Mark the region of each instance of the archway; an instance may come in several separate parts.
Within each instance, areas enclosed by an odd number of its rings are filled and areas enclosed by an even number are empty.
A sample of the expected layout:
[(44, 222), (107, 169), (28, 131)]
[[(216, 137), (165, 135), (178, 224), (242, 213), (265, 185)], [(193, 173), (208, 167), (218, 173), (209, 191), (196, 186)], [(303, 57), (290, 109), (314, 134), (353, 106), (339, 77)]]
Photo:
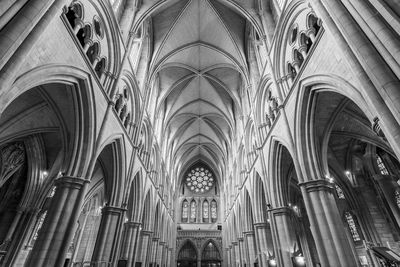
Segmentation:
[(180, 267), (197, 267), (197, 261), (198, 257), (196, 249), (194, 245), (189, 241), (187, 241), (182, 247), (179, 252), (177, 262), (177, 266)]
[[(54, 182), (61, 177), (68, 175), (75, 176), (82, 176), (88, 165), (92, 134), (88, 128), (91, 124), (90, 115), (91, 106), (87, 100), (87, 93), (83, 84), (78, 85), (78, 80), (71, 76), (64, 84), (54, 77), (49, 78), (49, 74), (45, 74), (39, 77), (47, 81), (40, 82), (36, 79), (29, 79), (30, 84), (41, 84), (29, 89), (26, 76), (21, 77), (21, 87), (15, 90), (10, 90), (10, 99), (13, 99), (9, 104), (1, 109), (0, 128), (1, 169), (0, 186), (0, 243), (2, 250), (7, 252), (1, 264), (12, 265), (17, 258), (20, 263), (24, 262), (37, 242), (37, 239), (41, 239), (50, 232), (45, 233), (47, 212), (54, 201), (51, 200), (55, 193)], [(57, 249), (61, 246), (68, 246), (67, 242), (57, 242), (52, 244), (52, 249)], [(51, 82), (52, 78), (58, 82)]]
[[(351, 245), (354, 254), (363, 262), (375, 266), (379, 266), (379, 259), (374, 256), (374, 247), (384, 245), (399, 253), (400, 249), (392, 244), (396, 243), (400, 234), (400, 216), (399, 207), (396, 200), (396, 194), (399, 190), (397, 174), (400, 169), (400, 165), (384, 135), (379, 129), (377, 124), (373, 125), (365, 114), (363, 109), (350, 99), (343, 95), (335, 92), (317, 92), (313, 98), (315, 115), (313, 119), (315, 125), (313, 134), (314, 144), (319, 144), (316, 149), (321, 159), (320, 166), (332, 183), (334, 188), (334, 195), (338, 209), (348, 241)], [(366, 250), (364, 244), (368, 242), (370, 249)]]
[[(335, 80), (335, 87), (331, 81), (302, 88), (303, 99), (300, 99), (298, 108), (303, 115), (299, 118), (296, 136), (300, 164), (303, 177), (298, 178), (305, 181), (301, 184), (304, 199), (310, 220), (321, 263), (326, 265), (339, 264), (348, 264), (358, 258), (364, 264), (379, 266), (373, 254), (374, 248), (383, 243), (397, 252), (399, 248), (390, 246), (399, 233), (398, 228), (399, 209), (396, 205), (395, 193), (398, 188), (397, 179), (393, 174), (397, 172), (399, 164), (393, 157), (394, 153), (379, 125), (356, 90), (340, 80)], [(322, 212), (317, 214), (311, 211), (318, 207), (322, 207)], [(333, 228), (323, 230), (324, 226), (332, 224)], [(369, 244), (369, 249), (365, 249), (364, 243)], [(386, 166), (392, 166), (390, 172)], [(325, 238), (329, 234), (329, 239)]]
[(210, 240), (207, 243), (203, 249), (201, 256), (201, 267), (220, 267), (221, 265), (221, 256), (217, 247), (214, 243), (214, 242)]

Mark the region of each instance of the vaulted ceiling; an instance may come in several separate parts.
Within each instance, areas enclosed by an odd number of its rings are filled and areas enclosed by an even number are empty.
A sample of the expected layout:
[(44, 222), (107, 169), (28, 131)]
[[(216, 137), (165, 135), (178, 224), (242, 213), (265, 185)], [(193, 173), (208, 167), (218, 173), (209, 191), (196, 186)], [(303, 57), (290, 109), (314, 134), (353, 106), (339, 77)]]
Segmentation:
[(242, 115), (243, 103), (242, 93), (248, 84), (248, 69), (246, 55), (246, 41), (248, 34), (248, 24), (245, 18), (218, 1), (204, 0), (182, 0), (169, 5), (165, 8), (159, 10), (151, 17), (152, 27), (153, 44), (149, 74), (157, 91), (151, 95), (150, 104), (155, 106), (153, 115), (156, 119), (156, 134), (165, 159), (169, 168), (169, 172), (175, 174), (177, 179), (192, 163), (201, 161), (209, 165), (221, 178), (226, 171), (227, 165), (232, 155), (234, 139), (236, 135), (238, 120)]

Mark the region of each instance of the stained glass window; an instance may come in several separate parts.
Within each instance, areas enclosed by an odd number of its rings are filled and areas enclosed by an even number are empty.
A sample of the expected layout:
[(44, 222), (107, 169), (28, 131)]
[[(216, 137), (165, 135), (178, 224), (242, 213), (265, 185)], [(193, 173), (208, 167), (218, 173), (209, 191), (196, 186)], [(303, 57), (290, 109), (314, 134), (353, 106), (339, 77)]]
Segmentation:
[(191, 213), (190, 218), (192, 222), (195, 222), (196, 220), (196, 202), (194, 200), (191, 202), (191, 206), (190, 213)]
[(349, 228), (353, 239), (355, 241), (360, 241), (361, 239), (359, 234), (358, 231), (355, 221), (352, 214), (349, 212), (345, 212), (345, 218), (347, 222)]
[(337, 185), (335, 183), (335, 187), (337, 195), (339, 199), (345, 199), (345, 196), (342, 189)]
[(206, 199), (203, 203), (203, 222), (208, 222), (209, 216), (209, 204), (207, 200)]
[(211, 203), (211, 217), (213, 222), (215, 222), (217, 218), (217, 204), (215, 200), (214, 199)]
[(382, 162), (382, 158), (378, 155), (376, 157), (378, 167), (382, 175), (389, 175), (389, 173), (383, 161)]
[(36, 241), (38, 237), (40, 229), (42, 228), (42, 226), (47, 214), (47, 211), (46, 211), (42, 213), (39, 218), (37, 224), (36, 230), (33, 236), (33, 241)]
[(49, 198), (51, 198), (55, 195), (56, 187), (57, 186), (53, 186), (51, 191), (49, 195)]
[(186, 178), (186, 184), (191, 191), (198, 193), (202, 193), (206, 192), (210, 190), (214, 184), (214, 178), (211, 172), (207, 169), (203, 167), (196, 167), (189, 171)]
[(186, 199), (184, 202), (183, 200), (182, 207), (182, 220), (183, 222), (187, 222), (188, 218), (188, 202)]
[(398, 191), (395, 192), (395, 197), (396, 203), (400, 210), (400, 192)]

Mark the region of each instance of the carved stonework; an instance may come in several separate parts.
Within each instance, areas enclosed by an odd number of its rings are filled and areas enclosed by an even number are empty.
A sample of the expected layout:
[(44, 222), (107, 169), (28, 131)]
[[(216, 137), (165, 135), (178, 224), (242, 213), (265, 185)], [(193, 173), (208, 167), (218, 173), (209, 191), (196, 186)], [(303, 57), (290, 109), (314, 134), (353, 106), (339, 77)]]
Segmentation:
[(1, 169), (0, 180), (0, 187), (24, 164), (25, 160), (25, 151), (23, 143), (19, 142), (15, 142), (17, 143), (8, 144), (0, 148), (1, 157), (0, 158), (1, 160), (0, 165)]
[(220, 253), (221, 258), (223, 257), (222, 252), (223, 252), (222, 247), (222, 240), (221, 231), (198, 230), (182, 230), (178, 232), (177, 236), (176, 251), (176, 257), (178, 258), (179, 251), (184, 244), (188, 241), (195, 245), (195, 247), (199, 255), (201, 255), (202, 251), (205, 247), (209, 241), (214, 241), (213, 242), (217, 247)]
[(373, 120), (373, 123), (372, 128), (375, 133), (385, 141), (387, 141), (387, 140), (384, 133), (383, 132), (380, 126), (379, 122), (379, 118), (375, 117)]

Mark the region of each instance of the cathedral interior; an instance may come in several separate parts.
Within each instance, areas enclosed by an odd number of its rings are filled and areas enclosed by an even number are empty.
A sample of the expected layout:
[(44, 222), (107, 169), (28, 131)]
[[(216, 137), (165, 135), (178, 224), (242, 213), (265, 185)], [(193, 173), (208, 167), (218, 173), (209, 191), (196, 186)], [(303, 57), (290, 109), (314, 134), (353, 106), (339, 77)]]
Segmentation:
[(51, 267), (303, 267), (367, 267), (400, 266), (400, 1), (392, 0), (0, 0), (0, 266)]

